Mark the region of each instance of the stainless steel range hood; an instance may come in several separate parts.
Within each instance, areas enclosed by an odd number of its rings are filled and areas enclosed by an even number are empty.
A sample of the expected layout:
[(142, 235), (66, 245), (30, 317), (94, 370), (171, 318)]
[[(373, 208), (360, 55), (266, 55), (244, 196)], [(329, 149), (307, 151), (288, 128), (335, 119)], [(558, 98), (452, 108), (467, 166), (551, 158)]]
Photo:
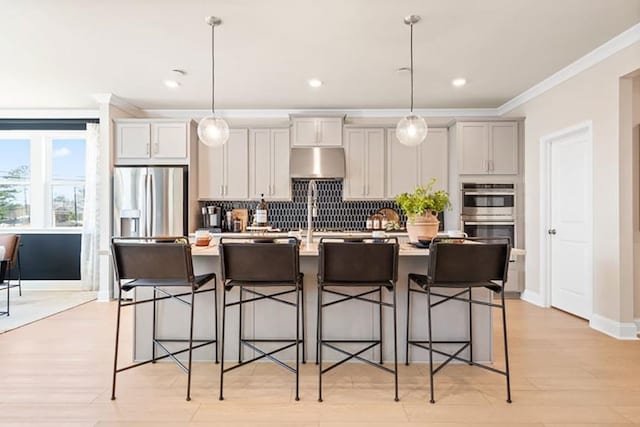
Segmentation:
[(343, 147), (296, 147), (291, 149), (290, 156), (290, 178), (323, 179), (345, 178), (345, 155)]

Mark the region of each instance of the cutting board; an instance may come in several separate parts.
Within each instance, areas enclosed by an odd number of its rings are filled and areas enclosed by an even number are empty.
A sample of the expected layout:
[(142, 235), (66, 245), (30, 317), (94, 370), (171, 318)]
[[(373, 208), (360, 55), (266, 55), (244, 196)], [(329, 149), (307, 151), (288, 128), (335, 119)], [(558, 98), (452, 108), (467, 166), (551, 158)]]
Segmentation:
[(242, 232), (246, 231), (248, 224), (248, 210), (246, 209), (232, 209), (232, 217), (235, 218), (239, 218), (242, 222)]

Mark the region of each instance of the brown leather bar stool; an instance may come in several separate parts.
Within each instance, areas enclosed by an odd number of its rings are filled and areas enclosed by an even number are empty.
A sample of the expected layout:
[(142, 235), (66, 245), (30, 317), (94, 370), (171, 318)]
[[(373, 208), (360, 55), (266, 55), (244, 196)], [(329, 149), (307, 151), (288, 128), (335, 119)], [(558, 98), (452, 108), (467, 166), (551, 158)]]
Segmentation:
[[(254, 243), (221, 237), (219, 247), (222, 279), (224, 283), (221, 346), (220, 400), (224, 400), (223, 393), (224, 377), (225, 373), (259, 360), (267, 359), (295, 374), (296, 400), (299, 400), (299, 378), (300, 346), (301, 344), (304, 364), (304, 309), (303, 276), (299, 268), (299, 241), (292, 239), (285, 243)], [(295, 308), (295, 317), (296, 333), (295, 338), (247, 338), (243, 336), (242, 325), (242, 307), (247, 304), (266, 300), (274, 301)], [(228, 368), (224, 368), (225, 330), (226, 308), (238, 306), (240, 315), (239, 334), (239, 357), (238, 364)], [(296, 359), (294, 367), (277, 358), (274, 354), (295, 347)], [(227, 303), (227, 293), (238, 285), (240, 294), (237, 301)], [(242, 355), (243, 346), (254, 351), (259, 355), (249, 360), (243, 360)], [(275, 349), (264, 350), (259, 347), (270, 343), (283, 344)], [(295, 302), (290, 301), (284, 297), (295, 293)], [(284, 290), (270, 290), (275, 287), (287, 289)], [(246, 299), (242, 298), (244, 293), (251, 295)]]
[[(195, 276), (193, 270), (191, 248), (186, 237), (157, 237), (137, 238), (112, 238), (112, 251), (116, 280), (118, 284), (118, 301), (112, 391), (111, 399), (115, 401), (116, 375), (120, 372), (170, 357), (187, 375), (187, 385), (186, 400), (190, 401), (192, 361), (192, 351), (214, 343), (216, 363), (218, 361), (217, 334), (217, 290), (216, 275), (212, 273)], [(152, 359), (118, 368), (118, 355), (121, 308), (148, 303), (153, 304)], [(157, 304), (164, 300), (177, 302), (189, 308), (189, 338), (157, 338)], [(214, 322), (215, 326), (214, 339), (193, 339), (195, 295), (208, 292), (214, 292)], [(121, 294), (140, 287), (153, 288), (153, 297), (124, 303)], [(172, 351), (164, 343), (186, 343), (188, 347)], [(186, 366), (176, 355), (188, 352), (188, 361)], [(200, 289), (213, 280), (213, 288)], [(183, 292), (175, 292), (174, 288), (180, 287), (189, 289)], [(165, 354), (156, 356), (156, 347), (160, 348)]]
[[(10, 288), (19, 287), (19, 294), (21, 297), (21, 272), (19, 255), (20, 239), (20, 235), (16, 234), (0, 234), (0, 246), (4, 246), (5, 250), (4, 260), (0, 260), (3, 261), (3, 266), (5, 274), (3, 276), (3, 280), (0, 280), (0, 290), (6, 290), (7, 296), (6, 311), (0, 312), (0, 315), (10, 315)], [(11, 283), (11, 272), (17, 268), (18, 284)]]
[[(317, 359), (319, 367), (319, 393), (318, 400), (322, 403), (322, 375), (352, 359), (358, 360), (394, 375), (395, 387), (395, 401), (398, 401), (397, 347), (396, 284), (397, 280), (399, 245), (396, 238), (387, 239), (383, 242), (355, 242), (328, 240), (324, 238), (319, 242), (317, 344)], [(378, 305), (380, 330), (378, 339), (325, 339), (323, 335), (322, 314), (324, 308), (352, 300)], [(383, 340), (382, 335), (382, 307), (393, 308), (394, 369), (390, 369), (382, 365)], [(345, 358), (323, 369), (323, 346), (344, 355)], [(380, 360), (377, 364), (361, 355), (376, 346), (380, 346)], [(340, 347), (346, 344), (361, 344), (363, 348), (353, 353)], [(393, 297), (392, 303), (384, 302), (380, 293), (383, 288), (392, 293)], [(335, 301), (323, 302), (323, 295), (325, 293), (339, 297)], [(357, 292), (353, 294), (346, 293), (344, 288), (356, 288)], [(377, 300), (368, 296), (378, 294)]]
[[(456, 360), (506, 376), (507, 402), (511, 403), (510, 379), (505, 309), (504, 286), (506, 284), (511, 246), (510, 238), (466, 238), (461, 241), (452, 242), (448, 239), (435, 238), (431, 243), (427, 275), (408, 274), (407, 303), (406, 365), (409, 364), (409, 346), (412, 345), (429, 351), (430, 402), (435, 404), (433, 376), (450, 362)], [(482, 305), (501, 309), (504, 337), (505, 363), (507, 368), (503, 371), (474, 361), (472, 335), (473, 327), (472, 304)], [(468, 306), (469, 338), (465, 340), (434, 340), (432, 332), (432, 308), (449, 301), (459, 301)], [(427, 295), (428, 325), (427, 323), (428, 340), (410, 339), (410, 313), (412, 292)], [(485, 288), (500, 295), (501, 304), (472, 299), (472, 288)], [(453, 353), (449, 353), (434, 348), (434, 344), (457, 344), (461, 346)], [(433, 367), (433, 353), (445, 356), (446, 360), (436, 368)], [(434, 292), (433, 289), (451, 289), (455, 292), (450, 295)], [(469, 359), (459, 356), (465, 349), (469, 349)], [(436, 297), (440, 299), (432, 303), (432, 297)], [(419, 288), (411, 287), (414, 282)]]

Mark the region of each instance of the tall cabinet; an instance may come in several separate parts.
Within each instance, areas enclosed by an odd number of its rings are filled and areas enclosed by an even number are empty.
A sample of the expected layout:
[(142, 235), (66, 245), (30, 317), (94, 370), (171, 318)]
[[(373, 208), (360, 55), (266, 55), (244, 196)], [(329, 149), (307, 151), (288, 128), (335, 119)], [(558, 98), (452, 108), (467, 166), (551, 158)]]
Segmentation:
[(240, 200), (247, 199), (249, 195), (249, 164), (248, 129), (231, 129), (229, 140), (222, 147), (209, 147), (201, 143), (198, 145), (199, 169), (199, 199), (228, 200)]
[(249, 198), (259, 199), (261, 194), (271, 200), (291, 200), (291, 187), (289, 173), (290, 129), (282, 128), (263, 129), (251, 129), (249, 135)]
[(346, 175), (343, 186), (343, 200), (385, 199), (385, 130), (381, 128), (346, 128), (344, 134), (344, 142), (346, 166)]

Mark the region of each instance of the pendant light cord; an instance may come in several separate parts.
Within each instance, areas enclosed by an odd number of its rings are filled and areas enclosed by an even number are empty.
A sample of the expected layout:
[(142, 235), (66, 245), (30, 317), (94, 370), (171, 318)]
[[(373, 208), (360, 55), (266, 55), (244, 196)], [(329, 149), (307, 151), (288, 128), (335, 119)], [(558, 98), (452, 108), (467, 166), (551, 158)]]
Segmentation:
[(411, 97), (410, 108), (411, 114), (413, 114), (414, 104), (414, 74), (413, 51), (413, 22), (410, 25), (410, 65), (411, 93)]
[(211, 99), (211, 105), (212, 115), (215, 116), (215, 34), (215, 23), (211, 25), (212, 30), (211, 43), (211, 66), (212, 70)]

